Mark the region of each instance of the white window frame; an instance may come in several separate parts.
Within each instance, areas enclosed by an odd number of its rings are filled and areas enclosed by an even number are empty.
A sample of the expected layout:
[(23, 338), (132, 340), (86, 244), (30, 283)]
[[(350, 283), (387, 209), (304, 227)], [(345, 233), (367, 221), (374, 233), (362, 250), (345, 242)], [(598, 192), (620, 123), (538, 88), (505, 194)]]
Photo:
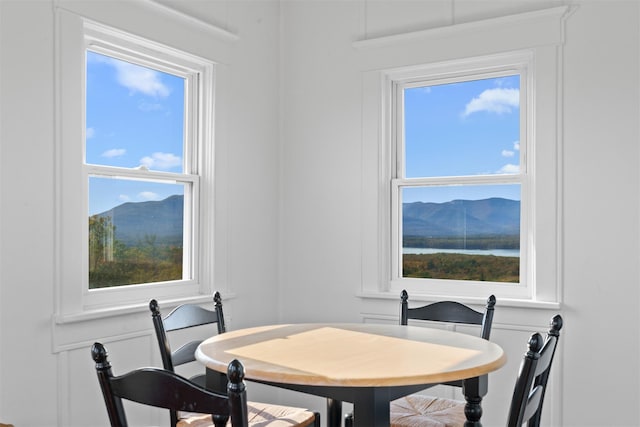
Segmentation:
[[(535, 181), (535, 176), (529, 170), (528, 161), (534, 158), (533, 145), (528, 143), (533, 137), (528, 130), (535, 128), (532, 100), (527, 93), (532, 84), (528, 70), (532, 68), (533, 55), (529, 52), (518, 52), (453, 62), (442, 63), (385, 73), (386, 105), (390, 140), (386, 144), (391, 145), (391, 178), (390, 182), (391, 220), (390, 232), (391, 238), (391, 269), (390, 290), (398, 295), (405, 288), (410, 294), (453, 295), (465, 297), (477, 297), (479, 287), (485, 295), (494, 294), (510, 298), (531, 299), (533, 260), (528, 255), (535, 246), (535, 237), (527, 232), (533, 195), (530, 183)], [(426, 279), (402, 277), (402, 201), (400, 197), (401, 188), (434, 185), (467, 185), (471, 183), (478, 185), (505, 184), (521, 184), (520, 259), (520, 283), (507, 283), (435, 279)], [(404, 125), (402, 93), (405, 88), (426, 85), (435, 85), (500, 77), (507, 75), (518, 75), (520, 79), (520, 154), (520, 172), (516, 174), (502, 174), (475, 176), (411, 178), (404, 178)]]
[[(490, 293), (494, 293), (502, 305), (521, 307), (558, 308), (561, 302), (562, 288), (562, 108), (562, 58), (565, 21), (573, 12), (572, 8), (564, 6), (555, 8), (407, 33), (357, 41), (353, 43), (362, 74), (363, 126), (362, 135), (362, 205), (361, 224), (362, 278), (359, 295), (364, 298), (396, 300), (400, 288), (410, 290), (413, 300), (432, 301), (454, 298), (462, 302), (482, 304)], [(393, 102), (392, 83), (417, 78), (453, 78), (504, 70), (509, 68), (525, 73), (521, 84), (526, 86), (526, 98), (521, 103), (526, 146), (521, 166), (527, 168), (522, 182), (523, 200), (528, 199), (528, 205), (522, 207), (521, 232), (527, 234), (521, 242), (521, 258), (525, 262), (520, 279), (526, 281), (524, 286), (478, 282), (451, 286), (450, 281), (444, 287), (414, 286), (411, 280), (397, 280), (398, 257), (392, 248), (399, 247), (397, 231), (392, 231), (401, 214), (392, 208), (399, 203), (392, 200), (397, 158), (394, 151)]]
[[(57, 233), (58, 271), (56, 309), (56, 322), (63, 323), (111, 315), (137, 308), (144, 308), (152, 297), (162, 301), (210, 300), (213, 289), (213, 176), (213, 127), (214, 61), (204, 58), (64, 10), (58, 10), (58, 25), (57, 88), (59, 95), (57, 178), (56, 187), (59, 203), (57, 210)], [(186, 78), (185, 139), (192, 142), (185, 144), (183, 173), (177, 174), (158, 171), (146, 171), (85, 164), (85, 78), (87, 49)], [(122, 286), (88, 290), (88, 177), (96, 175), (114, 175), (132, 178), (153, 178), (167, 182), (185, 183), (192, 187), (191, 196), (185, 191), (184, 242), (184, 256), (189, 278), (185, 280)]]

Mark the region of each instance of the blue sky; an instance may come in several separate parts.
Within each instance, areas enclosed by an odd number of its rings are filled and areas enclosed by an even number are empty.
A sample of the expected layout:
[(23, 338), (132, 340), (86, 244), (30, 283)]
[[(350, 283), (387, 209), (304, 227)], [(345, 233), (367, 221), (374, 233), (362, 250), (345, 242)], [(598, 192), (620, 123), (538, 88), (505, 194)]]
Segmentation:
[[(406, 89), (404, 93), (405, 133), (405, 164), (407, 178), (499, 174), (519, 172), (520, 143), (519, 75), (503, 77)], [(479, 199), (489, 197), (502, 197), (520, 200), (520, 190), (518, 185), (431, 188), (427, 191), (412, 189), (403, 191), (403, 202), (422, 201), (442, 202), (460, 198), (469, 199)]]
[[(183, 168), (184, 98), (185, 80), (180, 77), (160, 72), (87, 51), (86, 124), (86, 163), (131, 168), (143, 166), (153, 170), (181, 173)], [(183, 194), (182, 185), (114, 179), (90, 178), (89, 215), (99, 213), (125, 202), (136, 202), (152, 200), (161, 200), (173, 194)]]
[[(409, 89), (405, 90), (405, 129), (406, 177), (428, 177), (510, 173), (519, 169), (519, 75)], [(86, 163), (131, 168), (143, 166), (153, 170), (181, 173), (183, 168), (184, 98), (185, 79), (87, 51)], [(161, 200), (173, 194), (185, 194), (182, 185), (117, 179), (90, 178), (89, 215), (99, 213), (125, 202)], [(402, 202), (423, 201), (442, 202), (457, 199), (479, 199), (489, 197), (502, 197), (519, 200), (520, 193), (518, 185), (472, 186), (404, 190)]]

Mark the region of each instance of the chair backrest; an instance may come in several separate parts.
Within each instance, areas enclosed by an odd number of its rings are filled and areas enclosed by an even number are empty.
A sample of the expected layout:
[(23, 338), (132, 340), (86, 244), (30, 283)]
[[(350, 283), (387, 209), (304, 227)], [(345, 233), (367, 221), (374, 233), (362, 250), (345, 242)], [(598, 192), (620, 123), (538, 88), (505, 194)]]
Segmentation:
[(526, 422), (528, 427), (536, 427), (540, 425), (542, 408), (551, 366), (559, 339), (561, 329), (563, 325), (563, 321), (561, 315), (555, 315), (550, 322), (550, 328), (545, 339), (537, 332), (530, 337), (528, 344), (529, 349), (523, 357), (515, 386), (509, 413), (508, 427), (522, 426)]
[(167, 335), (167, 332), (203, 325), (216, 323), (218, 333), (224, 333), (226, 330), (220, 293), (216, 292), (214, 296), (215, 310), (208, 310), (195, 304), (184, 304), (177, 307), (169, 313), (166, 317), (162, 318), (159, 307), (158, 302), (154, 299), (150, 301), (149, 307), (152, 314), (152, 319), (158, 342), (164, 368), (174, 372), (174, 367), (187, 363), (195, 361), (195, 350), (202, 340), (189, 342), (172, 351)]
[(481, 338), (488, 340), (490, 336), (496, 298), (492, 294), (487, 300), (484, 313), (475, 310), (463, 304), (453, 301), (443, 301), (434, 303), (419, 307), (411, 308), (408, 307), (408, 293), (404, 289), (401, 294), (401, 302), (400, 325), (407, 325), (409, 319), (454, 323), (477, 325), (481, 325)]
[[(187, 342), (172, 351), (167, 334), (169, 332), (203, 325), (216, 324), (218, 333), (226, 332), (220, 292), (216, 292), (213, 298), (215, 305), (215, 310), (209, 310), (194, 304), (181, 304), (163, 318), (161, 314), (158, 302), (154, 299), (150, 301), (149, 306), (152, 316), (152, 320), (156, 334), (164, 369), (175, 372), (175, 367), (195, 361), (195, 351), (204, 338)], [(203, 373), (189, 378), (189, 380), (201, 386), (205, 385), (206, 377)], [(176, 425), (178, 421), (178, 415), (176, 411), (170, 410), (171, 427)], [(216, 390), (220, 391), (224, 385), (217, 384)]]
[(225, 426), (229, 418), (233, 427), (248, 426), (246, 390), (244, 383), (244, 368), (238, 360), (233, 360), (228, 367), (228, 387), (226, 396), (209, 391), (197, 385), (169, 370), (157, 368), (140, 368), (120, 376), (113, 375), (110, 363), (107, 358), (107, 351), (101, 343), (95, 342), (91, 349), (92, 357), (96, 363), (95, 367), (110, 421), (111, 427), (124, 427), (128, 426), (122, 400), (128, 400), (147, 405), (178, 411), (185, 411), (211, 414), (215, 427)]

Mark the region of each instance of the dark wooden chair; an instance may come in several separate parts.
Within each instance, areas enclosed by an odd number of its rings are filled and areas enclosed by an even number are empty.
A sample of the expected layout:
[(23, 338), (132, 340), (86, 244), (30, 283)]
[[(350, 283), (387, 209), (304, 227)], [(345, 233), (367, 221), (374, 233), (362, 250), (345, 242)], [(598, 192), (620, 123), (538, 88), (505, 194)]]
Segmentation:
[[(158, 302), (154, 299), (150, 301), (149, 306), (163, 364), (165, 370), (175, 372), (175, 367), (196, 361), (195, 352), (198, 346), (204, 339), (208, 338), (210, 334), (200, 340), (195, 340), (185, 343), (173, 351), (166, 333), (184, 329), (211, 324), (217, 324), (217, 333), (221, 334), (227, 331), (225, 323), (220, 292), (215, 292), (213, 299), (215, 304), (215, 310), (209, 310), (194, 304), (183, 304), (175, 308), (163, 318), (161, 314)], [(217, 383), (212, 384), (213, 380), (207, 385), (206, 373), (190, 376), (190, 381), (200, 386), (224, 393), (226, 388), (227, 380), (221, 373), (217, 378)], [(184, 413), (170, 409), (170, 418), (172, 427), (180, 425), (180, 421), (186, 418), (193, 418), (194, 413)], [(280, 410), (288, 411), (288, 407), (262, 404), (266, 415), (276, 418)], [(315, 425), (319, 426), (320, 421), (319, 414), (315, 413), (316, 420)]]
[[(403, 289), (401, 293), (400, 316), (400, 325), (407, 325), (410, 319), (416, 320), (462, 324), (480, 326), (480, 337), (489, 340), (496, 301), (495, 295), (491, 295), (487, 300), (484, 312), (480, 312), (456, 301), (443, 301), (409, 309), (408, 301), (409, 297), (407, 291)], [(461, 419), (463, 424), (465, 420), (464, 410), (460, 411), (457, 405), (451, 406), (452, 399), (444, 399), (418, 394), (414, 394), (391, 402), (391, 413), (404, 413), (404, 417), (397, 417), (395, 422), (392, 421), (392, 427), (400, 427), (421, 425), (406, 412), (409, 407), (419, 419), (429, 418), (430, 414), (438, 414), (438, 421), (446, 423), (441, 425), (458, 425)], [(345, 417), (345, 427), (353, 426), (353, 415), (348, 413)], [(453, 381), (444, 384), (456, 387), (462, 387), (463, 381)]]
[(434, 303), (419, 307), (411, 308), (408, 307), (408, 294), (406, 290), (402, 290), (401, 297), (400, 325), (408, 325), (408, 319), (474, 325), (481, 326), (480, 335), (483, 339), (489, 340), (490, 336), (496, 300), (495, 296), (491, 295), (487, 300), (484, 313), (477, 311), (465, 305), (455, 301), (443, 301)]
[(516, 383), (509, 412), (508, 427), (522, 426), (526, 422), (528, 427), (540, 427), (542, 409), (551, 367), (564, 321), (560, 315), (556, 315), (551, 319), (550, 328), (545, 339), (538, 333), (532, 335), (528, 343), (529, 349), (524, 356)]
[(107, 358), (107, 351), (101, 343), (94, 343), (91, 351), (109, 418), (112, 427), (124, 427), (128, 426), (122, 400), (128, 400), (147, 405), (178, 411), (199, 412), (192, 417), (180, 420), (177, 427), (221, 427), (226, 426), (229, 419), (232, 427), (262, 426), (275, 425), (300, 426), (320, 425), (315, 414), (304, 409), (247, 402), (244, 380), (244, 367), (238, 360), (234, 360), (229, 364), (227, 374), (229, 381), (226, 395), (210, 391), (169, 370), (158, 368), (140, 368), (120, 376), (113, 376), (111, 365)]
[[(510, 407), (507, 427), (521, 427), (525, 422), (528, 427), (540, 427), (542, 406), (551, 367), (563, 322), (561, 315), (555, 315), (550, 322), (550, 328), (545, 339), (537, 332), (530, 337), (528, 344), (529, 349), (524, 355), (516, 382)], [(414, 425), (419, 425), (425, 427), (450, 427), (463, 425), (465, 421), (464, 412), (465, 402), (448, 399), (440, 399), (439, 404), (441, 412), (434, 411), (426, 415), (418, 415), (415, 406), (396, 407), (391, 413), (391, 424), (394, 425), (407, 416), (413, 419)]]
[[(217, 324), (217, 333), (224, 333), (226, 329), (220, 292), (216, 292), (213, 298), (215, 305), (215, 310), (208, 310), (200, 306), (192, 304), (183, 304), (177, 307), (163, 318), (161, 314), (158, 302), (154, 299), (150, 301), (149, 306), (164, 368), (171, 371), (177, 366), (195, 361), (195, 351), (197, 347), (203, 340), (195, 340), (184, 344), (174, 351), (172, 351), (167, 334), (169, 332), (210, 324)], [(204, 386), (204, 374), (190, 379)]]
[[(170, 344), (167, 333), (178, 330), (211, 324), (217, 324), (217, 333), (224, 333), (226, 329), (220, 292), (216, 292), (213, 298), (215, 305), (215, 310), (209, 310), (194, 304), (181, 304), (163, 318), (161, 314), (158, 302), (154, 299), (150, 301), (149, 306), (160, 352), (164, 369), (175, 372), (175, 367), (196, 361), (195, 352), (197, 347), (207, 336), (200, 340), (196, 340), (185, 343), (173, 352)], [(206, 384), (206, 376), (204, 372), (188, 379), (204, 388)], [(175, 411), (170, 410), (171, 426), (176, 426), (181, 415)], [(220, 384), (216, 387), (217, 391), (223, 392), (225, 387), (226, 379), (220, 378)]]

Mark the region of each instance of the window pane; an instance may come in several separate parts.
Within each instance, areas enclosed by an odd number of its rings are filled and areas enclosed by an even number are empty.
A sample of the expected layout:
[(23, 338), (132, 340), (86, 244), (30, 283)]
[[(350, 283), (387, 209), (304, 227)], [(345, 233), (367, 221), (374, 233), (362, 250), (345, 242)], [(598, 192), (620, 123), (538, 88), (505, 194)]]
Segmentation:
[(183, 279), (183, 247), (184, 197), (186, 184), (173, 184), (124, 179), (90, 177), (89, 182), (89, 289), (132, 284), (160, 282)]
[(403, 277), (505, 282), (519, 283), (520, 259), (520, 184), (504, 185), (451, 186), (429, 187), (411, 187), (401, 189), (402, 205)]
[(86, 163), (98, 165), (132, 168), (143, 166), (149, 169), (183, 173), (184, 144), (184, 133), (185, 78), (140, 66), (93, 52), (87, 50), (86, 79)]
[(519, 173), (519, 153), (520, 123), (519, 117), (520, 93), (519, 75), (438, 85), (409, 88), (404, 89), (404, 114), (405, 174), (406, 178)]

